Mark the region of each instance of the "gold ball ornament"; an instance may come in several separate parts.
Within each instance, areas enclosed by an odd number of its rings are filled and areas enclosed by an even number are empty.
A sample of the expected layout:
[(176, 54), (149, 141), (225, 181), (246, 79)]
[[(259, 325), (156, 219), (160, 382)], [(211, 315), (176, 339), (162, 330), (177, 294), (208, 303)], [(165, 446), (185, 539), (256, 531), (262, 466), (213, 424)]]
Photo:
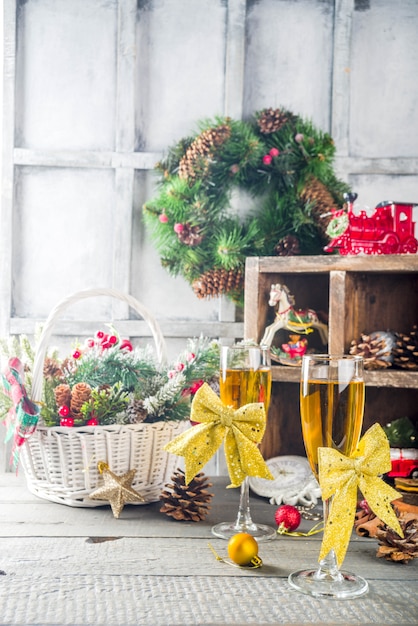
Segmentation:
[(235, 563), (243, 566), (260, 564), (261, 560), (258, 556), (258, 544), (255, 538), (248, 533), (244, 533), (242, 532), (232, 536), (229, 540), (228, 545), (228, 557)]

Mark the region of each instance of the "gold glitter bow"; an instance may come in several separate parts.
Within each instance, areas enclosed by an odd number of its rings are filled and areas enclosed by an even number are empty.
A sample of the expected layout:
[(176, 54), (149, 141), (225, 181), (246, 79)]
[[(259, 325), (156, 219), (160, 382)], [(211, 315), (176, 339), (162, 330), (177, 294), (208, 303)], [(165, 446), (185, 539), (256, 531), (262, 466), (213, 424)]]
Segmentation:
[(264, 434), (266, 423), (266, 416), (263, 403), (256, 403), (248, 404), (236, 410), (223, 404), (220, 399), (206, 382), (196, 393), (193, 400), (190, 420), (199, 423), (176, 437), (165, 446), (165, 450), (172, 453), (185, 458), (185, 481), (187, 485), (216, 452), (224, 441), (225, 454), (228, 470), (231, 481), (230, 487), (238, 487), (246, 476), (255, 476), (268, 479), (273, 478), (257, 446), (261, 441)]
[(400, 494), (381, 479), (379, 475), (390, 471), (391, 467), (389, 443), (382, 427), (378, 424), (374, 424), (365, 434), (360, 441), (354, 453), (349, 458), (332, 448), (318, 448), (319, 474), (319, 481), (323, 499), (327, 500), (333, 495), (329, 514), (320, 551), (319, 560), (323, 559), (331, 549), (335, 550), (338, 566), (343, 562), (348, 546), (353, 526), (357, 500), (357, 488), (361, 491), (371, 510), (385, 523), (403, 537), (402, 531), (395, 513), (391, 505), (392, 500), (399, 499)]

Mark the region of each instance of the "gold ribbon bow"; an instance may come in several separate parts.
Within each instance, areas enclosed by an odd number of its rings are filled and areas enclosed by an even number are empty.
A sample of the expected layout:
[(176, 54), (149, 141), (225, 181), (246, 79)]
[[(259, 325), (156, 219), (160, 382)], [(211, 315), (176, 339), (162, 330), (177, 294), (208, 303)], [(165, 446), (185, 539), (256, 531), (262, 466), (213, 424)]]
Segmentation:
[(403, 537), (402, 531), (395, 513), (391, 505), (392, 500), (399, 499), (400, 494), (381, 479), (379, 475), (390, 471), (391, 467), (389, 443), (382, 427), (378, 424), (374, 424), (365, 434), (360, 441), (354, 453), (349, 457), (345, 456), (333, 448), (318, 448), (319, 474), (319, 481), (323, 499), (327, 500), (333, 495), (329, 514), (324, 533), (319, 559), (323, 559), (333, 548), (337, 558), (338, 567), (343, 562), (348, 546), (353, 526), (357, 501), (357, 488), (361, 491), (371, 510), (386, 524)]
[(264, 434), (266, 423), (266, 416), (263, 403), (253, 403), (245, 405), (237, 410), (225, 405), (207, 383), (199, 388), (194, 397), (191, 408), (191, 421), (200, 422), (176, 437), (165, 446), (165, 450), (172, 453), (185, 458), (185, 481), (187, 485), (204, 466), (215, 453), (225, 440), (225, 455), (231, 483), (228, 487), (238, 487), (246, 476), (255, 476), (268, 479), (273, 478), (257, 446), (261, 441)]

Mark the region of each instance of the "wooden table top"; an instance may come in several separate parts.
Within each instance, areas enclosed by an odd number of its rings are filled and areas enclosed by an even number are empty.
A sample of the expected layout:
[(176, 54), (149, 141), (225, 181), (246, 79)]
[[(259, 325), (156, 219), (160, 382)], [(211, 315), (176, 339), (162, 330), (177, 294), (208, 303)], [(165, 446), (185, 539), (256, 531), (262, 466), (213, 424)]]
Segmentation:
[[(239, 493), (234, 489), (226, 489), (227, 477), (214, 478), (211, 491), (214, 495), (210, 514), (204, 521), (196, 523), (177, 522), (159, 512), (160, 503), (125, 507), (119, 519), (114, 518), (110, 507), (90, 508), (73, 508), (39, 499), (28, 492), (23, 475), (17, 477), (13, 474), (0, 474), (0, 624), (27, 625), (158, 625), (294, 624), (418, 624), (418, 559), (406, 565), (376, 559), (377, 541), (353, 535), (343, 567), (368, 579), (370, 589), (367, 595), (355, 600), (320, 600), (298, 593), (289, 586), (287, 579), (290, 572), (303, 567), (316, 565), (322, 535), (299, 537), (278, 536), (272, 541), (260, 544), (259, 554), (263, 561), (261, 569), (239, 569), (218, 561), (209, 547), (209, 542), (220, 556), (227, 556), (227, 542), (211, 535), (211, 528), (216, 522), (233, 520), (237, 513)], [(275, 505), (270, 505), (267, 499), (251, 495), (251, 510), (254, 521), (274, 525)], [(304, 520), (299, 530), (306, 532), (315, 523)]]

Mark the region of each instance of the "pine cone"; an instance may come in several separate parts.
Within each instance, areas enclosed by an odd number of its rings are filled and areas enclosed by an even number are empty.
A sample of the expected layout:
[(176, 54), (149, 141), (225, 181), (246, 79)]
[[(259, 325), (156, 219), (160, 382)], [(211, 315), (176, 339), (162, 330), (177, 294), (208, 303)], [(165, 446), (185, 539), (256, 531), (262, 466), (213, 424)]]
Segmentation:
[(287, 111), (280, 109), (276, 109), (270, 108), (268, 109), (264, 109), (259, 115), (257, 119), (257, 123), (259, 127), (261, 133), (266, 134), (270, 134), (274, 132), (279, 131), (288, 121), (294, 117), (294, 116)]
[(193, 181), (198, 177), (202, 177), (208, 174), (211, 158), (216, 151), (231, 135), (231, 128), (226, 123), (219, 126), (205, 130), (189, 146), (179, 164), (179, 177), (186, 180), (189, 179)]
[(143, 422), (147, 418), (148, 414), (147, 410), (145, 408), (142, 400), (132, 399), (129, 403), (126, 410), (126, 414), (128, 419), (128, 423), (134, 424)]
[(363, 356), (364, 365), (365, 369), (371, 370), (384, 369), (390, 367), (392, 364), (392, 342), (387, 341), (389, 333), (384, 333), (376, 332), (369, 335), (363, 334), (362, 333), (360, 341), (352, 340), (349, 351), (351, 355), (358, 355)]
[(185, 473), (179, 468), (172, 476), (173, 484), (166, 485), (166, 489), (160, 494), (160, 499), (163, 503), (160, 512), (172, 517), (176, 520), (181, 521), (190, 521), (197, 522), (203, 520), (207, 515), (210, 509), (209, 503), (214, 494), (208, 493), (206, 489), (212, 487), (212, 484), (208, 482), (207, 477), (202, 473), (197, 474), (189, 484), (185, 486)]
[(417, 370), (418, 368), (418, 329), (417, 325), (414, 325), (410, 333), (406, 334), (400, 333), (396, 333), (396, 343), (393, 349), (394, 363), (396, 366), (404, 369)]
[(194, 281), (192, 286), (197, 297), (201, 299), (209, 297), (215, 297), (224, 293), (228, 293), (242, 288), (244, 278), (242, 270), (227, 270), (220, 268), (215, 268), (201, 275), (198, 279)]
[(407, 563), (418, 556), (418, 518), (406, 520), (398, 519), (404, 535), (404, 539), (386, 525), (382, 525), (377, 531), (376, 536), (379, 542), (379, 547), (376, 556), (380, 558), (383, 557), (389, 560), (397, 562)]
[(63, 376), (62, 368), (56, 360), (46, 356), (44, 363), (43, 370), (43, 374), (45, 379), (55, 379), (62, 380)]
[(274, 249), (274, 253), (279, 256), (291, 256), (300, 254), (300, 250), (299, 241), (297, 237), (292, 235), (287, 235), (278, 241)]
[(71, 396), (70, 410), (75, 419), (81, 418), (81, 409), (82, 405), (90, 399), (91, 393), (91, 387), (87, 383), (81, 382), (73, 386)]
[(180, 232), (177, 232), (177, 237), (182, 243), (186, 245), (193, 246), (200, 245), (203, 239), (199, 226), (192, 226), (188, 223), (182, 224), (183, 228)]
[(57, 407), (66, 406), (70, 407), (71, 397), (71, 387), (67, 384), (59, 384), (54, 390), (55, 399)]
[(313, 204), (311, 214), (319, 231), (325, 240), (329, 240), (329, 236), (326, 232), (329, 223), (333, 216), (332, 215), (331, 211), (336, 208), (336, 203), (333, 197), (324, 184), (315, 177), (311, 177), (308, 181), (301, 193), (300, 196), (303, 202)]

